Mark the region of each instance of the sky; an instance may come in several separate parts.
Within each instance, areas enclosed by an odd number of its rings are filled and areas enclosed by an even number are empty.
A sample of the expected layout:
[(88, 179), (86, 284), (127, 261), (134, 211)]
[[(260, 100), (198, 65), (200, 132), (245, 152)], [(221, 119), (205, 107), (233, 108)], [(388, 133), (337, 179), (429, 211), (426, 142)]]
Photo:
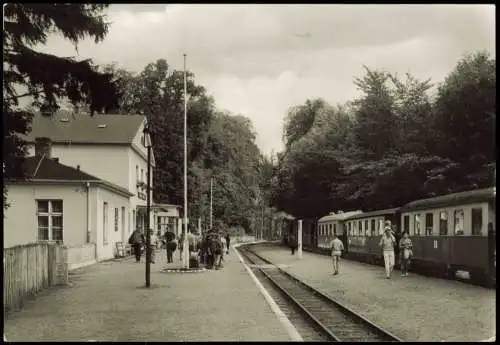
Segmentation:
[(290, 107), (303, 103), (306, 99), (321, 97), (333, 104), (355, 99), (359, 94), (353, 82), (354, 77), (363, 75), (363, 65), (398, 73), (409, 72), (422, 79), (432, 78), (436, 83), (442, 81), (464, 54), (484, 49), (495, 56), (495, 9), (492, 5), (289, 5), (172, 4), (127, 5), (110, 5), (107, 15), (112, 24), (104, 42), (97, 44), (90, 40), (81, 42), (76, 52), (71, 43), (58, 36), (51, 37), (41, 50), (59, 55), (93, 59), (98, 64), (116, 63), (121, 67), (138, 72), (147, 64), (164, 57), (173, 69), (183, 69), (183, 54), (187, 53), (187, 69), (195, 74), (197, 83), (203, 85), (214, 98), (218, 107), (250, 118), (257, 134), (256, 143), (265, 154), (282, 150), (283, 121)]

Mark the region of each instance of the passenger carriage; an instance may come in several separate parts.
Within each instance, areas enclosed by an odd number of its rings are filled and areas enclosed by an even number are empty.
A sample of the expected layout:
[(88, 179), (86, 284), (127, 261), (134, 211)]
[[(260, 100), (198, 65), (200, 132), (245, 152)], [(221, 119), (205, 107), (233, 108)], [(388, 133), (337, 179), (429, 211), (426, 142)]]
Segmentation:
[(357, 211), (351, 211), (347, 212), (339, 211), (337, 213), (333, 212), (328, 215), (323, 217), (318, 220), (316, 229), (317, 233), (317, 245), (318, 251), (328, 253), (329, 251), (330, 242), (333, 240), (333, 234), (337, 234), (337, 235), (343, 242), (346, 249), (348, 248), (347, 234), (344, 230), (344, 220), (352, 216), (363, 213), (358, 209)]
[[(382, 252), (379, 243), (384, 227), (385, 221), (390, 220), (392, 224), (392, 228), (396, 236), (397, 242), (400, 237), (399, 212), (399, 208), (395, 208), (384, 210), (357, 214), (345, 219), (344, 226), (348, 235), (348, 258), (373, 264), (383, 264)], [(397, 263), (397, 255), (396, 256)]]
[(495, 201), (496, 197), (493, 188), (489, 188), (452, 194), (411, 202), (401, 208), (401, 218), (402, 230), (408, 232), (413, 243), (413, 264), (416, 268), (438, 270), (440, 274), (453, 278), (458, 273), (475, 280), (496, 279), (496, 271), (494, 257), (496, 252), (495, 211)]

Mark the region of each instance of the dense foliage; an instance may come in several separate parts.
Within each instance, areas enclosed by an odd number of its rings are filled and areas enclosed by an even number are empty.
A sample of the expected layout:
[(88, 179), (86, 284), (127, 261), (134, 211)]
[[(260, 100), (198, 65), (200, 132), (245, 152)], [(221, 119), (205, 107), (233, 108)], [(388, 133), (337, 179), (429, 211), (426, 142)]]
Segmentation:
[(422, 81), (409, 74), (402, 77), (386, 72), (365, 68), (367, 74), (353, 81), (361, 92), (360, 98), (346, 104), (333, 107), (321, 99), (309, 101), (290, 110), (284, 125), (285, 151), (278, 155), (272, 189), (272, 205), (299, 217), (318, 217), (335, 210), (362, 209), (366, 211), (394, 207), (419, 198), (477, 188), (491, 187), (494, 182), (495, 152), (496, 60), (481, 52), (462, 58), (455, 68), (438, 87), (434, 96), (430, 94), (433, 86), (429, 80)]
[[(187, 72), (188, 111), (188, 215), (194, 228), (196, 219), (201, 218), (205, 227), (209, 226), (210, 194), (210, 181), (213, 177), (213, 217), (215, 225), (221, 226), (240, 227), (250, 233), (258, 205), (262, 203), (259, 175), (262, 158), (256, 143), (251, 121), (244, 117), (222, 112), (217, 109), (212, 98), (207, 95), (206, 90), (195, 82), (193, 73)], [(151, 125), (156, 167), (154, 174), (154, 189), (153, 193), (155, 202), (182, 205), (184, 201), (183, 186), (183, 170), (184, 72), (170, 68), (166, 60), (161, 59), (147, 65), (142, 72), (136, 74), (122, 69), (115, 65), (106, 66), (104, 70), (114, 75), (121, 94), (117, 111), (122, 114), (146, 114)]]
[[(96, 43), (103, 40), (109, 28), (102, 11), (109, 5), (69, 4), (4, 4), (4, 33), (3, 37), (4, 63), (3, 96), (3, 133), (4, 137), (3, 154), (4, 177), (17, 177), (22, 176), (21, 161), (25, 154), (25, 144), (19, 135), (28, 133), (32, 112), (19, 105), (22, 98), (30, 98), (34, 110), (53, 111), (59, 107), (59, 103), (63, 98), (75, 103), (87, 103), (92, 111), (103, 111), (113, 106), (117, 99), (116, 90), (111, 80), (112, 75), (99, 72), (90, 60), (78, 61), (72, 58), (60, 57), (36, 51), (35, 46), (46, 43), (48, 34), (57, 32), (75, 44), (86, 37), (94, 38)], [(4, 206), (6, 206), (6, 190), (4, 186)]]

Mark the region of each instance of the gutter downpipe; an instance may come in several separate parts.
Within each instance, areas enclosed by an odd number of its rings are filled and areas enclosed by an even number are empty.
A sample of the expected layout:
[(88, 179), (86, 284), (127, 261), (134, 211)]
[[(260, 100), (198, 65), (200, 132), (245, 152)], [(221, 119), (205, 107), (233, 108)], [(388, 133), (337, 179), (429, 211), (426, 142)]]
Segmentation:
[[(87, 232), (86, 237), (87, 241), (85, 242), (90, 243), (91, 241), (91, 228), (90, 224), (91, 224), (90, 204), (90, 183), (86, 181), (87, 206), (86, 208), (87, 210)], [(95, 254), (95, 258), (97, 261), (97, 249), (96, 247)]]

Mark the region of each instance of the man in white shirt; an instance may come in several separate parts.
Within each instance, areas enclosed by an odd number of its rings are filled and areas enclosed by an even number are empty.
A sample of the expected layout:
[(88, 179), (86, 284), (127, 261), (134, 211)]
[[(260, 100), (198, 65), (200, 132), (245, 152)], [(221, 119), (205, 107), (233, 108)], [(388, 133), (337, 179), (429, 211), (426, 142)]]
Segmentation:
[(339, 263), (342, 252), (344, 248), (342, 241), (338, 238), (336, 234), (334, 234), (334, 238), (331, 242), (330, 245), (332, 258), (333, 268), (334, 272), (333, 275), (338, 275), (339, 273)]

